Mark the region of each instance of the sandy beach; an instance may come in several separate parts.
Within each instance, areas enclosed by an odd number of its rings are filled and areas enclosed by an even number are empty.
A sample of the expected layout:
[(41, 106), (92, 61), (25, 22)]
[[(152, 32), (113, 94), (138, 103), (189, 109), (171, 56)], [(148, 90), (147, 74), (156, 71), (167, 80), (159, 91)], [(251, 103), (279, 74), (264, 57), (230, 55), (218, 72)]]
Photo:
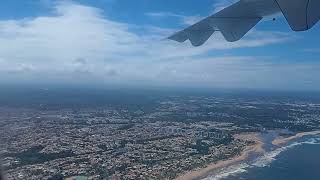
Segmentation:
[[(253, 141), (257, 142), (253, 145), (249, 146), (245, 148), (240, 155), (230, 159), (216, 162), (217, 163), (209, 164), (207, 167), (190, 171), (184, 174), (177, 178), (177, 180), (195, 180), (199, 179), (204, 178), (211, 174), (213, 171), (221, 169), (242, 161), (248, 158), (248, 156), (252, 153), (260, 153), (262, 154), (266, 152), (263, 148), (263, 142), (260, 138), (258, 133), (246, 133), (244, 134), (238, 134), (234, 136), (234, 138), (239, 139)], [(272, 143), (274, 145), (281, 146), (287, 143), (292, 140), (293, 140), (309, 135), (320, 135), (320, 131), (314, 131), (310, 132), (306, 132), (298, 133), (296, 135), (285, 138), (280, 136), (273, 140)]]
[(312, 135), (319, 135), (320, 133), (320, 131), (310, 131), (312, 132), (307, 132), (297, 133), (296, 135), (292, 136), (286, 138), (282, 137), (281, 136), (272, 141), (272, 144), (275, 145), (280, 146), (285, 144), (289, 142), (290, 141), (294, 140), (298, 138), (301, 138), (305, 136)]
[(177, 180), (194, 180), (203, 178), (207, 176), (214, 171), (231, 165), (238, 162), (245, 160), (252, 153), (263, 153), (264, 151), (262, 147), (263, 143), (260, 139), (258, 133), (249, 133), (245, 134), (239, 134), (234, 136), (236, 139), (249, 140), (257, 142), (253, 145), (246, 147), (245, 149), (240, 155), (228, 160), (221, 161), (215, 162), (217, 163), (209, 164), (207, 167), (188, 172), (185, 174), (177, 178)]

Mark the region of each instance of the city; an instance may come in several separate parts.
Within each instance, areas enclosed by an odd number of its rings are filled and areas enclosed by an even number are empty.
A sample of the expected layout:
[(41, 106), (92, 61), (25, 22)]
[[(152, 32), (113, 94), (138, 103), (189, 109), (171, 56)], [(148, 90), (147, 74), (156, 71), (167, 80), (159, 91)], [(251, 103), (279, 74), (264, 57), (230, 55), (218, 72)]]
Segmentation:
[(1, 107), (0, 127), (1, 137), (1, 154), (8, 179), (107, 179), (174, 179), (191, 170), (205, 167), (209, 164), (224, 160), (240, 155), (243, 150), (256, 142), (248, 139), (236, 138), (236, 135), (244, 133), (262, 133), (272, 130), (285, 129), (292, 133), (318, 130), (320, 126), (320, 103), (299, 100), (294, 102), (290, 100), (277, 99), (263, 100), (257, 97), (239, 98), (234, 97), (196, 96), (189, 96), (169, 96), (157, 97), (147, 105), (133, 104), (107, 105), (92, 109), (87, 107), (74, 109), (70, 108), (60, 108), (43, 104), (37, 108), (19, 108)]

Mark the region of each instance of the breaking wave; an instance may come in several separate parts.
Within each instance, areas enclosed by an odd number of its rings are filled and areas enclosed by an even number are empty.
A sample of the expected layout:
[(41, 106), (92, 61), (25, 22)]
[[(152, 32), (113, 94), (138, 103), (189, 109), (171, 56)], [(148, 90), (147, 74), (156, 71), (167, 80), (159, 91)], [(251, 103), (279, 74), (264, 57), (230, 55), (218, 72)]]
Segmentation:
[(278, 148), (272, 151), (268, 152), (261, 156), (250, 162), (233, 165), (229, 167), (224, 168), (216, 172), (212, 175), (202, 180), (219, 180), (232, 176), (240, 174), (246, 172), (249, 168), (258, 167), (265, 167), (270, 166), (271, 163), (275, 160), (278, 155), (285, 151), (294, 147), (299, 146), (306, 144), (314, 145), (319, 144), (320, 144), (320, 137), (315, 137), (317, 138), (311, 138), (305, 141), (299, 142), (295, 142), (287, 146)]
[(296, 142), (284, 147), (279, 148), (274, 150), (270, 152), (265, 153), (264, 155), (260, 157), (255, 160), (254, 161), (251, 165), (257, 167), (265, 167), (270, 165), (276, 158), (279, 154), (285, 151), (294, 147), (306, 144), (320, 144), (320, 138), (312, 138), (306, 141), (300, 142)]
[(242, 164), (233, 165), (229, 167), (225, 168), (222, 169), (215, 173), (211, 176), (204, 179), (202, 180), (219, 180), (228, 177), (232, 175), (236, 175), (247, 171), (247, 167), (248, 168), (251, 166), (246, 163), (240, 163)]

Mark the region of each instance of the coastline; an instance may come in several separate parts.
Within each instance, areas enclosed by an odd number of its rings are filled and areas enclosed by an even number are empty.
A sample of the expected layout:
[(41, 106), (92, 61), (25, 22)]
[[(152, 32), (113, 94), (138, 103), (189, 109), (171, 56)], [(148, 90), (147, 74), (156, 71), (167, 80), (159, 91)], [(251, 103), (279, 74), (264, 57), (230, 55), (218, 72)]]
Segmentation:
[(296, 133), (298, 134), (285, 138), (280, 136), (273, 140), (272, 143), (272, 144), (277, 146), (281, 146), (289, 142), (290, 141), (310, 135), (318, 135), (320, 134), (320, 130), (316, 131), (314, 131), (308, 132)]
[(255, 141), (255, 144), (247, 147), (241, 152), (241, 154), (230, 159), (224, 160), (219, 161), (208, 165), (204, 168), (198, 169), (191, 171), (185, 173), (177, 178), (175, 179), (180, 180), (194, 180), (204, 178), (214, 171), (223, 168), (227, 167), (235, 163), (237, 163), (243, 161), (247, 159), (251, 153), (264, 153), (264, 151), (262, 147), (264, 143), (262, 141), (259, 137), (259, 133), (248, 133), (244, 134), (238, 134), (234, 136), (237, 139), (248, 140)]

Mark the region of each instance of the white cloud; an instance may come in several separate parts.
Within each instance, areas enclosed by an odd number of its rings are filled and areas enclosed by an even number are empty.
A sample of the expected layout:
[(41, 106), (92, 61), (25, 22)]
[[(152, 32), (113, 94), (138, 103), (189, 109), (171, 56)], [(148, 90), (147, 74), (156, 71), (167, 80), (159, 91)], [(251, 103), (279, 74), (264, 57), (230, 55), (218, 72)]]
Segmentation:
[[(114, 21), (102, 16), (101, 10), (99, 9), (70, 2), (60, 2), (55, 5), (51, 16), (47, 16), (17, 20), (0, 21), (0, 74), (3, 80), (13, 80), (91, 82), (106, 83), (110, 82), (152, 84), (195, 84), (225, 86), (235, 86), (250, 85), (255, 86), (258, 74), (267, 77), (269, 72), (262, 74), (255, 69), (264, 66), (255, 61), (258, 57), (235, 57), (231, 55), (207, 58), (209, 52), (240, 48), (252, 48), (285, 42), (291, 39), (286, 33), (266, 31), (262, 32), (255, 30), (251, 31), (247, 37), (235, 43), (227, 43), (219, 33), (215, 34), (204, 46), (196, 48), (192, 47), (189, 42), (180, 44), (171, 41), (161, 40), (175, 31), (174, 29), (133, 25)], [(155, 13), (148, 15), (155, 16), (174, 16), (178, 18), (187, 19), (190, 24), (193, 17), (184, 17), (179, 15)], [(272, 83), (272, 78), (268, 80)]]
[(240, 0), (221, 0), (213, 4), (213, 13), (215, 13), (225, 8), (238, 1)]
[(179, 20), (183, 25), (190, 25), (194, 24), (204, 18), (206, 18), (198, 15), (194, 16), (187, 16), (173, 13), (169, 12), (149, 12), (151, 13), (146, 13), (147, 16), (154, 18), (175, 18)]
[(306, 48), (302, 50), (302, 52), (313, 53), (320, 53), (320, 48)]

